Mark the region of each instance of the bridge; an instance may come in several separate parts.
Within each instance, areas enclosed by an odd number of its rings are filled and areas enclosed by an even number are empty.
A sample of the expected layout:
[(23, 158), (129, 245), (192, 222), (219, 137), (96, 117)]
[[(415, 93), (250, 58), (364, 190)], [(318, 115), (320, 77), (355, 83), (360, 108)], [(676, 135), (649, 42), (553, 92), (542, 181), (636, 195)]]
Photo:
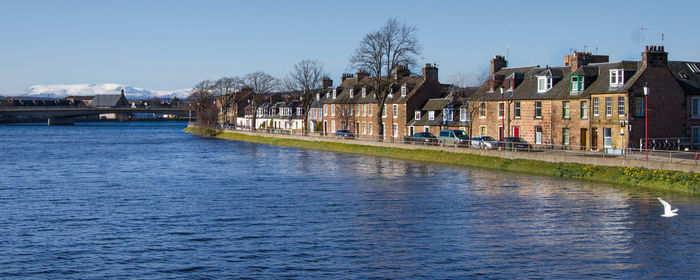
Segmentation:
[(26, 120), (38, 120), (43, 119), (47, 120), (48, 125), (69, 125), (74, 123), (77, 118), (87, 116), (105, 114), (111, 114), (126, 115), (136, 113), (173, 114), (179, 117), (189, 117), (191, 112), (188, 107), (179, 107), (165, 108), (161, 107), (145, 108), (130, 108), (126, 107), (120, 108), (98, 107), (57, 107), (23, 106), (10, 107), (0, 108), (0, 122), (12, 123), (17, 122), (26, 122)]

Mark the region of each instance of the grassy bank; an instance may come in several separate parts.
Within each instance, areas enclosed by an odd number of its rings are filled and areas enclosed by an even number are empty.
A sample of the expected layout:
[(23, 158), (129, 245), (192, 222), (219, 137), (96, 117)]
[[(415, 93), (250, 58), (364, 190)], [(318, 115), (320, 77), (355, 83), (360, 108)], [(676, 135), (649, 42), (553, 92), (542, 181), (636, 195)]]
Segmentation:
[(483, 168), (539, 175), (579, 179), (627, 186), (652, 190), (661, 190), (700, 193), (700, 174), (687, 173), (675, 171), (653, 170), (642, 168), (630, 168), (601, 166), (570, 163), (553, 163), (541, 161), (521, 159), (510, 159), (470, 154), (418, 149), (407, 149), (317, 141), (311, 141), (247, 135), (235, 133), (224, 133), (211, 129), (193, 128), (185, 128), (186, 132), (202, 136), (282, 146), (377, 156), (442, 164)]

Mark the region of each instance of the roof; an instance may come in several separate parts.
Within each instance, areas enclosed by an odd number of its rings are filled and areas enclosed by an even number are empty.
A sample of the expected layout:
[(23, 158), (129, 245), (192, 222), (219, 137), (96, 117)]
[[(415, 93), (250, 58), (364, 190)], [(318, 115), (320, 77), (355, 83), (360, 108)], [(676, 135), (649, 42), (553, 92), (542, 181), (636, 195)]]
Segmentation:
[(700, 71), (695, 71), (700, 69), (700, 62), (676, 61), (669, 61), (667, 65), (671, 73), (686, 93), (692, 95), (700, 95)]
[(128, 106), (128, 102), (124, 96), (119, 94), (104, 95), (100, 94), (95, 96), (92, 100), (89, 105), (92, 107), (113, 107)]

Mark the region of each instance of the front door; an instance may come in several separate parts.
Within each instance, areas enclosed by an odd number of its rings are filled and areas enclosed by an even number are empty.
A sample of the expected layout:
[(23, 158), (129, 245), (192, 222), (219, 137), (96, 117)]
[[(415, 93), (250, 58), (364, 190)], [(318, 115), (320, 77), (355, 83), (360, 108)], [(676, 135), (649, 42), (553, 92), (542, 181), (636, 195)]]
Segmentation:
[(542, 128), (540, 126), (536, 126), (538, 127), (535, 127), (535, 143), (538, 144), (542, 144)]
[(598, 138), (598, 129), (596, 128), (592, 128), (591, 145), (591, 150), (597, 150)]
[(513, 137), (518, 137), (520, 136), (519, 131), (519, 127), (515, 126), (517, 127), (513, 127)]
[(587, 136), (588, 138), (587, 131), (588, 133), (587, 128), (581, 128), (580, 138), (580, 142), (581, 150), (585, 150), (587, 145)]

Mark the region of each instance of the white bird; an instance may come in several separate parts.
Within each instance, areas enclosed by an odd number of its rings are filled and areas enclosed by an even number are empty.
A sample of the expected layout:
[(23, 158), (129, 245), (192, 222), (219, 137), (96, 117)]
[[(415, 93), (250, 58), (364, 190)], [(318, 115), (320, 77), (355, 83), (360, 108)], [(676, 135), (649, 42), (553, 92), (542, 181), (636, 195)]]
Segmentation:
[(678, 210), (679, 209), (675, 209), (671, 210), (671, 205), (667, 202), (660, 198), (657, 199), (663, 204), (664, 208), (664, 214), (660, 216), (665, 217), (671, 217), (679, 215), (676, 213)]

